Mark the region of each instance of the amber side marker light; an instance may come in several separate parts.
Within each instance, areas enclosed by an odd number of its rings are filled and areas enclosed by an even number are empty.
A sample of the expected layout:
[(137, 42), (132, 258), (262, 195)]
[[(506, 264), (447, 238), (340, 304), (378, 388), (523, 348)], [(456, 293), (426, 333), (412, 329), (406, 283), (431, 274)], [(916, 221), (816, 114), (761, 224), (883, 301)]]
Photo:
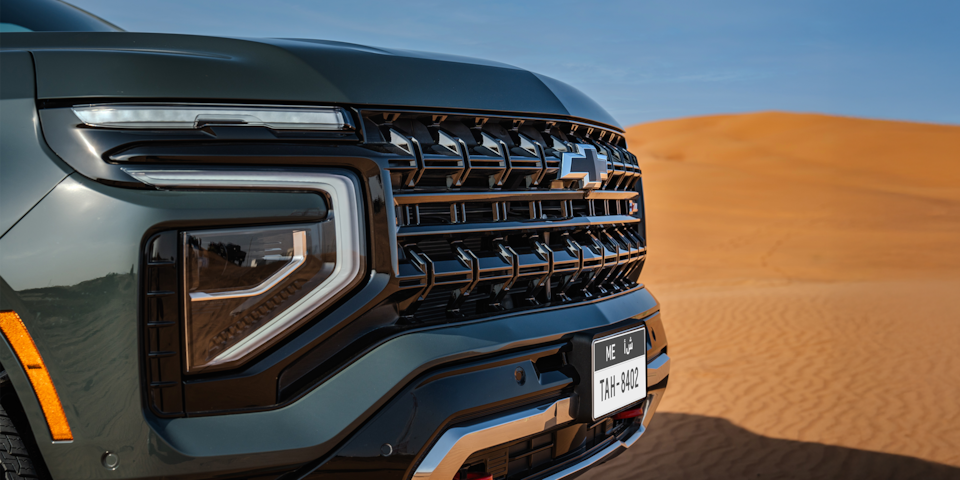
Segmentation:
[(26, 370), (28, 377), (41, 405), (47, 423), (54, 441), (72, 441), (73, 437), (58, 395), (47, 370), (33, 340), (18, 314), (12, 311), (1, 311), (0, 316), (0, 329), (12, 347), (19, 360)]

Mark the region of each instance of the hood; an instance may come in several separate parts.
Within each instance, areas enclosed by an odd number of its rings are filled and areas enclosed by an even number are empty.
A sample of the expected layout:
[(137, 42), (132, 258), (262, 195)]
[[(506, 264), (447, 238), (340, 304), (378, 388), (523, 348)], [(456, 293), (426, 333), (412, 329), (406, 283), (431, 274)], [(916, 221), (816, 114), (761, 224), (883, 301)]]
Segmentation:
[(117, 100), (225, 101), (293, 103), (317, 103), (467, 110), (569, 116), (620, 128), (610, 114), (580, 91), (560, 81), (505, 64), (463, 57), (365, 46), (320, 40), (223, 38), (186, 35), (132, 33), (19, 33), (3, 35), (3, 49), (32, 50), (37, 73), (37, 96), (39, 100), (78, 99)]

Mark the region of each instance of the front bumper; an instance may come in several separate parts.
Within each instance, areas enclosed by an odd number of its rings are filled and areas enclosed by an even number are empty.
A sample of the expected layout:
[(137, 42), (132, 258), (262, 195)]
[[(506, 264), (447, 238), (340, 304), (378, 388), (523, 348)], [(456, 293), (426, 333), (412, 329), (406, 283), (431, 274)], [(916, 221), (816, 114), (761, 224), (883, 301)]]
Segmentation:
[[(327, 456), (320, 458), (291, 473), (290, 478), (346, 479), (366, 475), (382, 479), (448, 480), (466, 465), (485, 465), (482, 469), (501, 479), (504, 475), (561, 478), (575, 474), (618, 453), (636, 441), (648, 425), (665, 391), (670, 365), (662, 324), (658, 313), (626, 319), (602, 329), (633, 328), (642, 322), (651, 333), (647, 374), (648, 394), (643, 403), (644, 415), (639, 418), (614, 422), (608, 417), (591, 425), (577, 423), (572, 414), (577, 397), (574, 393), (575, 377), (569, 370), (544, 368), (548, 360), (566, 350), (563, 342), (433, 371), (416, 379), (375, 415), (341, 446)], [(546, 453), (542, 442), (535, 445), (550, 458), (530, 459), (528, 464), (519, 468), (511, 461), (528, 454), (514, 454), (516, 443), (545, 435), (564, 435), (567, 443), (561, 447), (558, 443)], [(526, 382), (518, 384), (514, 374), (519, 368), (531, 374)], [(574, 318), (576, 312), (553, 317), (559, 322)], [(592, 440), (585, 439), (583, 432), (598, 431)], [(582, 432), (576, 441), (571, 440), (570, 432)]]
[[(399, 472), (406, 471), (419, 449), (410, 447), (424, 443), (462, 415), (497, 409), (543, 395), (558, 395), (572, 387), (572, 379), (558, 376), (518, 385), (512, 374), (518, 365), (533, 371), (533, 358), (544, 348), (555, 349), (576, 332), (632, 325), (642, 322), (657, 333), (658, 341), (648, 349), (652, 358), (666, 347), (655, 299), (644, 289), (597, 303), (431, 329), (397, 337), (377, 347), (291, 405), (275, 410), (245, 414), (151, 420), (152, 427), (171, 452), (178, 452), (181, 462), (174, 466), (183, 473), (220, 472), (238, 469), (259, 470), (275, 463), (278, 458), (306, 464), (296, 471), (309, 471), (337, 457), (355, 459), (370, 456), (374, 470)], [(411, 400), (399, 393), (409, 384), (414, 391), (422, 385), (432, 385), (434, 376), (450, 375), (442, 370), (444, 366), (524, 349), (533, 349), (532, 353), (523, 352), (517, 357), (483, 362), (486, 367), (438, 392), (413, 391)], [(359, 428), (358, 440), (351, 440), (336, 454), (329, 454)], [(392, 456), (381, 459), (382, 444), (397, 445)], [(397, 438), (387, 438), (389, 429), (397, 432)], [(355, 444), (363, 445), (362, 451), (353, 451)]]
[[(413, 480), (443, 480), (454, 478), (461, 465), (474, 453), (503, 443), (535, 435), (574, 421), (570, 414), (571, 398), (567, 397), (557, 401), (518, 412), (448, 429), (422, 459), (412, 476)], [(571, 477), (583, 472), (590, 467), (615, 456), (635, 443), (645, 431), (662, 397), (664, 389), (660, 384), (669, 374), (670, 360), (666, 353), (662, 353), (648, 363), (648, 383), (661, 387), (650, 392), (643, 403), (644, 413), (635, 425), (567, 462), (562, 462), (538, 474), (543, 478), (552, 480)]]

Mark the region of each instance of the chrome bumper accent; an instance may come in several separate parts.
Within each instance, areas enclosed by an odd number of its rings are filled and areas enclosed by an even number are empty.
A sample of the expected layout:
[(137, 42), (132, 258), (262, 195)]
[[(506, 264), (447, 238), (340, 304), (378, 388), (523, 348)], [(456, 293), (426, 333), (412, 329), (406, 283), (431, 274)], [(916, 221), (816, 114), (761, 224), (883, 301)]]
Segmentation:
[(455, 427), (446, 431), (428, 453), (413, 475), (413, 480), (449, 480), (454, 477), (466, 459), (475, 452), (512, 440), (536, 434), (573, 420), (570, 414), (570, 398), (565, 398), (550, 404), (465, 426)]
[[(658, 405), (661, 395), (651, 395), (644, 403), (644, 413), (637, 430), (625, 439), (618, 439), (608, 446), (598, 452), (583, 460), (560, 471), (542, 478), (541, 480), (559, 480), (591, 467), (615, 453), (620, 449), (626, 449), (632, 446), (645, 432), (653, 413)], [(660, 360), (663, 356), (660, 371), (666, 370), (665, 377), (669, 370), (669, 359), (665, 354), (661, 354), (655, 360)]]
[(663, 352), (647, 364), (647, 385), (649, 386), (658, 384), (669, 374), (670, 368), (670, 358)]
[(558, 472), (543, 478), (542, 480), (560, 480), (590, 467), (611, 455), (621, 448), (626, 449), (633, 445), (645, 431), (645, 427), (641, 425), (637, 431), (625, 439), (616, 441), (590, 457), (576, 464), (570, 466)]

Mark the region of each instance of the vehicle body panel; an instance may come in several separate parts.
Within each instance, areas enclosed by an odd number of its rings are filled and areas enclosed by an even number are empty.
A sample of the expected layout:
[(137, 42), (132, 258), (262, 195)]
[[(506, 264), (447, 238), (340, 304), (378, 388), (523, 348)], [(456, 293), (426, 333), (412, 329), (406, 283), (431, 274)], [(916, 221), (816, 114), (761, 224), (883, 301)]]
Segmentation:
[[(75, 174), (56, 187), (40, 204), (0, 241), (0, 273), (4, 285), (0, 309), (15, 309), (29, 328), (61, 397), (76, 440), (69, 444), (52, 444), (41, 414), (32, 426), (44, 453), (61, 461), (49, 464), (55, 478), (96, 478), (111, 473), (99, 465), (99, 455), (108, 449), (128, 458), (165, 458), (175, 454), (166, 451), (145, 422), (141, 397), (138, 331), (139, 252), (143, 234), (150, 226), (170, 220), (194, 220), (206, 225), (211, 221), (302, 219), (311, 206), (323, 206), (315, 195), (302, 193), (263, 193), (255, 196), (234, 192), (213, 193), (205, 192), (173, 194), (104, 186)], [(140, 475), (149, 475), (153, 465), (126, 465), (125, 473), (144, 468)], [(155, 450), (159, 456), (137, 451), (142, 449)], [(8, 370), (17, 362), (2, 362)]]
[(561, 82), (508, 65), (462, 57), (364, 46), (317, 40), (220, 38), (186, 35), (127, 33), (44, 33), (7, 33), (3, 38), (4, 48), (28, 48), (35, 53), (38, 79), (37, 96), (39, 100), (72, 99), (152, 99), (221, 101), (383, 105), (535, 113), (584, 118), (618, 128), (617, 122), (592, 99)]
[(34, 78), (33, 63), (29, 52), (21, 51), (0, 52), (0, 125), (0, 237), (4, 234), (46, 194), (72, 171), (47, 146), (42, 136), (34, 95)]
[(68, 3), (57, 0), (30, 0), (28, 1), (5, 1), (0, 4), (0, 14), (3, 18), (3, 22), (9, 31), (22, 32), (36, 32), (45, 31), (62, 32), (71, 31), (94, 32), (118, 32), (123, 30), (101, 18), (91, 14)]

